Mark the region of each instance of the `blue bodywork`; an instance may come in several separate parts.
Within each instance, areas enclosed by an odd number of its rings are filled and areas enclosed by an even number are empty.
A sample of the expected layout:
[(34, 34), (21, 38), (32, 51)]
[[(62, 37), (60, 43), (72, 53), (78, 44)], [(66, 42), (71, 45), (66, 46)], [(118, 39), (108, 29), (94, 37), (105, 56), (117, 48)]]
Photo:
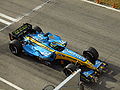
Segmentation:
[(21, 42), (23, 42), (22, 44), (23, 52), (27, 54), (27, 55), (34, 56), (40, 59), (41, 60), (47, 60), (48, 62), (52, 62), (58, 59), (63, 59), (67, 61), (69, 61), (75, 63), (79, 63), (81, 65), (86, 65), (89, 69), (85, 71), (80, 72), (87, 78), (89, 78), (90, 75), (94, 76), (93, 77), (97, 74), (95, 74), (96, 70), (102, 71), (103, 69), (106, 65), (105, 63), (99, 60), (97, 60), (96, 59), (95, 64), (92, 64), (91, 62), (81, 55), (71, 50), (66, 47), (67, 43), (67, 42), (62, 40), (60, 37), (60, 36), (49, 33), (51, 32), (45, 33), (36, 31), (35, 33), (27, 33), (25, 32), (26, 28), (27, 30), (31, 29), (31, 26), (27, 27), (28, 26), (23, 27), (23, 25), (21, 28), (17, 29), (17, 33), (15, 30), (13, 33), (15, 35), (20, 37), (21, 34), (19, 33), (21, 32), (23, 33), (24, 32), (26, 33), (22, 38)]
[[(80, 60), (84, 62), (87, 60), (87, 59), (73, 51), (67, 48), (66, 45), (67, 42), (62, 40), (59, 36), (55, 35), (52, 34), (48, 32), (48, 36), (44, 36), (45, 34), (46, 33), (42, 33), (30, 34), (26, 35), (23, 40), (24, 40), (25, 44), (24, 43), (23, 48), (24, 52), (31, 56), (36, 56), (40, 58), (41, 59), (50, 61), (54, 61), (56, 56), (54, 52), (60, 52), (64, 54), (65, 55), (71, 56)], [(51, 43), (54, 42), (55, 42), (55, 45), (58, 45), (64, 49), (60, 51), (55, 49), (50, 46), (50, 42)], [(95, 72), (94, 70), (91, 70), (83, 72), (83, 74), (87, 77)], [(101, 66), (103, 62), (99, 60), (96, 60), (94, 67), (99, 68)], [(35, 43), (30, 41), (31, 40), (25, 37), (29, 37), (39, 42), (40, 43), (46, 47), (41, 47), (41, 46)], [(28, 42), (27, 44), (25, 43)]]
[[(58, 51), (67, 55), (69, 55), (73, 57), (77, 58), (83, 61), (86, 61), (87, 59), (71, 50), (65, 47), (65, 45), (67, 42), (62, 40), (59, 36), (55, 35), (54, 35), (50, 33), (49, 34), (46, 38), (44, 35), (44, 33), (39, 34), (39, 33), (35, 34), (29, 34), (24, 37), (23, 42), (24, 40), (25, 44), (23, 47), (24, 51), (31, 56), (38, 56), (43, 59), (47, 59), (51, 61), (55, 60), (54, 59), (54, 58), (51, 59), (50, 57), (53, 53), (54, 50), (54, 52), (58, 52)], [(52, 50), (52, 51), (50, 51), (44, 47), (41, 47), (37, 44), (32, 42), (27, 38), (25, 37), (29, 37), (35, 40), (44, 45), (48, 48)], [(60, 45), (63, 49), (62, 51), (56, 50), (50, 46), (50, 43), (54, 42), (55, 42), (55, 45)], [(26, 44), (26, 42), (27, 42), (29, 43)]]
[[(55, 59), (55, 54), (51, 59), (51, 57), (54, 53), (54, 52), (58, 50), (54, 50), (51, 46), (50, 48), (50, 43), (55, 42), (53, 41), (57, 41), (59, 43), (64, 44), (67, 42), (62, 41), (60, 37), (56, 35), (52, 35), (50, 32), (48, 36), (43, 36), (46, 34), (42, 33), (39, 34), (40, 33), (38, 33), (36, 34), (29, 34), (24, 37), (25, 45), (24, 44), (23, 48), (25, 52), (26, 53), (30, 55), (31, 56), (38, 56), (39, 58), (47, 60), (52, 61)], [(34, 42), (32, 42), (27, 38), (25, 37), (29, 37), (33, 39), (39, 43), (45, 46), (42, 47)], [(53, 51), (49, 51), (49, 49), (51, 50)], [(27, 44), (25, 43), (28, 42)]]

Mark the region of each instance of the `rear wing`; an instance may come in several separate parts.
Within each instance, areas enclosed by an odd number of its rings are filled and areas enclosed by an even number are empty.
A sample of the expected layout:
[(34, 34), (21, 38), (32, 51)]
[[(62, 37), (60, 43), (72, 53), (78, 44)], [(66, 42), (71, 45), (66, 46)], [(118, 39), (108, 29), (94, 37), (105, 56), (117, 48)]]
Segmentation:
[(32, 25), (27, 23), (24, 24), (20, 27), (11, 33), (9, 33), (9, 36), (10, 40), (17, 39), (23, 35), (23, 34), (27, 34), (26, 33), (31, 31), (32, 29)]

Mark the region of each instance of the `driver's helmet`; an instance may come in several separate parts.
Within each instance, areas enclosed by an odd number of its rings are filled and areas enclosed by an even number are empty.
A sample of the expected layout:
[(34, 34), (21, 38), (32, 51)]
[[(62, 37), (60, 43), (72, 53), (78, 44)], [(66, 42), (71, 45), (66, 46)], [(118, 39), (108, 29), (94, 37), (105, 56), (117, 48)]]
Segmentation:
[(51, 42), (50, 45), (52, 47), (56, 47), (57, 46), (57, 42)]

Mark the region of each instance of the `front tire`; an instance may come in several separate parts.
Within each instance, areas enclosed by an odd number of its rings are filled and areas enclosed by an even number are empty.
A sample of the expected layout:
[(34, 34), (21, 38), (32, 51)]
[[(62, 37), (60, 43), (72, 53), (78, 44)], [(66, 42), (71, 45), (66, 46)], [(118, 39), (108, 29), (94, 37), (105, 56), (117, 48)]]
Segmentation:
[(97, 60), (99, 56), (99, 54), (95, 48), (91, 47), (87, 49), (88, 50), (83, 51), (83, 56), (89, 60), (94, 64), (95, 62), (95, 60)]
[(68, 64), (64, 69), (63, 71), (66, 76), (68, 76), (72, 74), (73, 72), (77, 70), (77, 66), (73, 64)]

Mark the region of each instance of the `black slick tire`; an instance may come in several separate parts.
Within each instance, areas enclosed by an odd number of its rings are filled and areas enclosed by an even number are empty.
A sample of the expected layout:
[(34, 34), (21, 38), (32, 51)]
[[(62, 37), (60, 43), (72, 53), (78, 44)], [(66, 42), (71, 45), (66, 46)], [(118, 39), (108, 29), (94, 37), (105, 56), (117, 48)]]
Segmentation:
[(68, 76), (72, 74), (73, 72), (77, 70), (77, 69), (76, 65), (72, 64), (68, 64), (64, 69), (63, 71), (66, 76)]
[(39, 32), (39, 33), (43, 32), (41, 28), (39, 26), (35, 26), (34, 29), (34, 30)]
[(89, 48), (84, 51), (83, 52), (83, 56), (89, 60), (93, 63), (95, 63), (95, 60), (97, 60), (99, 56), (99, 54), (95, 48), (91, 47)]
[(17, 40), (12, 40), (11, 42), (10, 40), (9, 47), (10, 51), (14, 54), (18, 56), (20, 55), (22, 51), (22, 47), (21, 43)]

